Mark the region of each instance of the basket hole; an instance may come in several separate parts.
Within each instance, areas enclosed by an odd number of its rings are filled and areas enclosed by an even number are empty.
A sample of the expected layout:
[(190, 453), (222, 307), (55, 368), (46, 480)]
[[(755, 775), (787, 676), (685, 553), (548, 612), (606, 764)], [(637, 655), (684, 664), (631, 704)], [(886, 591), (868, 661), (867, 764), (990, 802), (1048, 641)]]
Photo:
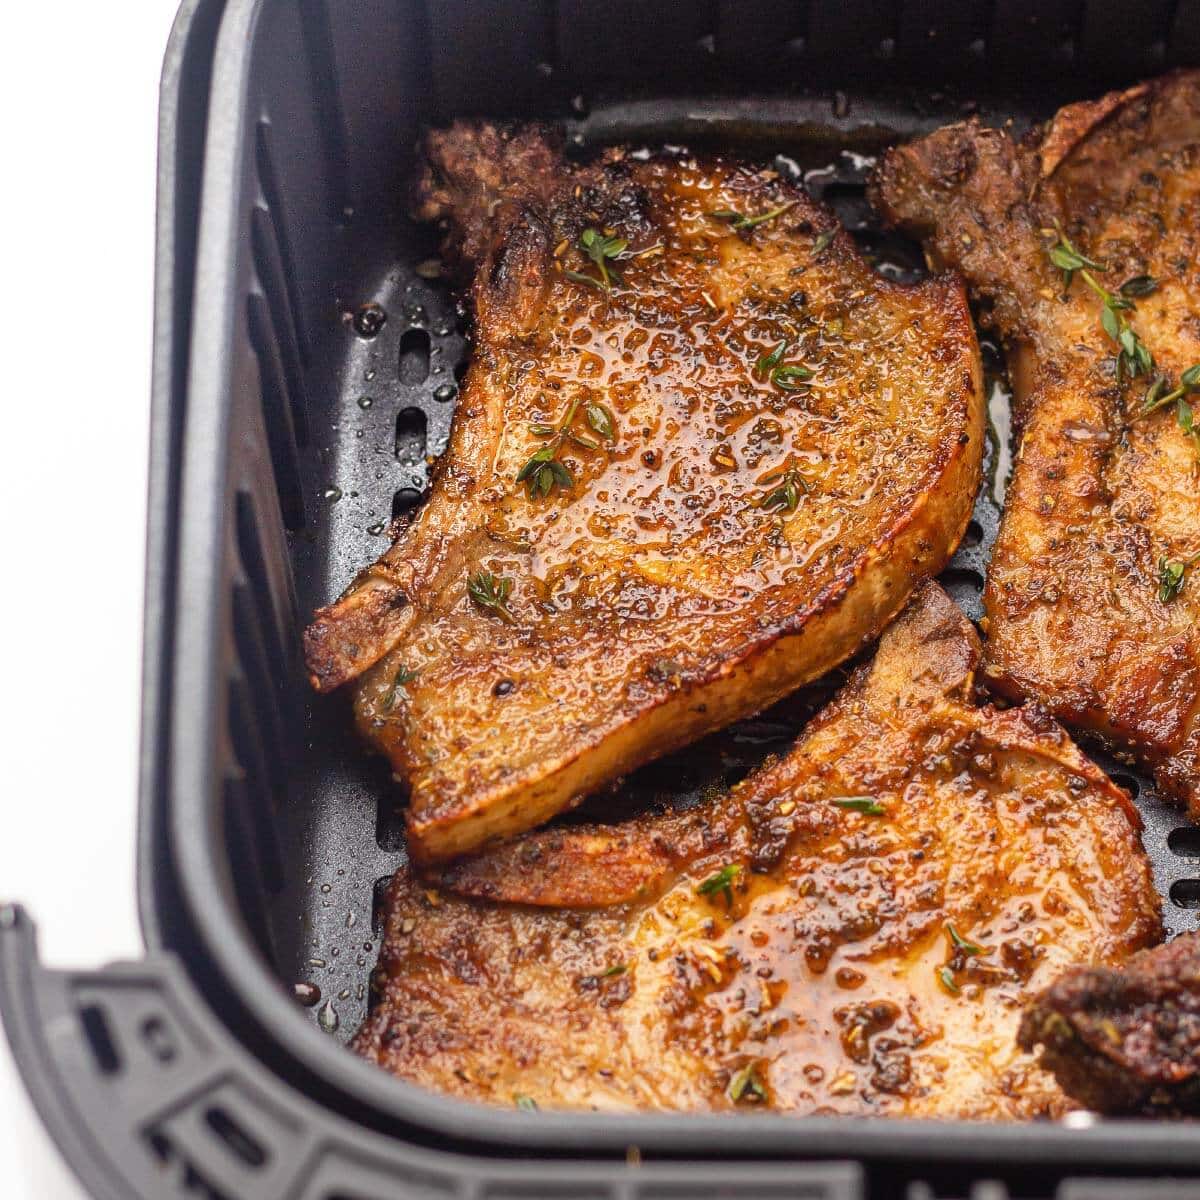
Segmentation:
[(408, 407), (401, 410), (397, 417), (394, 449), (396, 458), (401, 464), (414, 467), (423, 465), (426, 453), (427, 437), (427, 416), (420, 408)]
[(161, 1017), (153, 1016), (143, 1021), (140, 1027), (141, 1039), (153, 1057), (158, 1061), (165, 1064), (174, 1060), (177, 1053), (176, 1043), (166, 1023)]
[(374, 935), (378, 936), (383, 932), (387, 893), (391, 880), (391, 876), (384, 876), (376, 880), (373, 886), (371, 920), (371, 927)]
[(207, 1109), (205, 1113), (205, 1122), (222, 1143), (239, 1159), (251, 1168), (262, 1168), (269, 1158), (265, 1148), (243, 1128), (230, 1114), (226, 1108), (214, 1106)]
[(390, 793), (380, 798), (378, 804), (376, 826), (376, 843), (381, 850), (390, 853), (397, 853), (405, 848), (405, 826), (402, 798)]
[(121, 1068), (121, 1063), (107, 1015), (100, 1006), (93, 1004), (82, 1008), (79, 1015), (90, 1048), (97, 1065), (102, 1073), (108, 1075), (114, 1074)]
[(1168, 846), (1172, 853), (1182, 858), (1200, 858), (1200, 827), (1180, 827), (1170, 831), (1167, 841)]
[(406, 487), (400, 489), (394, 494), (392, 508), (393, 519), (409, 514), (420, 505), (422, 498), (422, 493), (414, 488)]
[(1170, 900), (1176, 907), (1195, 910), (1200, 908), (1200, 879), (1186, 879), (1176, 880), (1171, 886), (1169, 892)]
[(1141, 790), (1141, 786), (1139, 782), (1134, 776), (1121, 772), (1115, 772), (1110, 777), (1113, 783), (1127, 791), (1135, 800), (1139, 795)]
[(400, 383), (406, 386), (416, 386), (425, 382), (429, 375), (431, 340), (427, 330), (420, 328), (410, 328), (403, 333), (400, 343), (398, 372)]
[(972, 548), (977, 547), (982, 544), (984, 533), (983, 528), (978, 520), (971, 519), (968, 524), (963, 537), (961, 545), (967, 548)]

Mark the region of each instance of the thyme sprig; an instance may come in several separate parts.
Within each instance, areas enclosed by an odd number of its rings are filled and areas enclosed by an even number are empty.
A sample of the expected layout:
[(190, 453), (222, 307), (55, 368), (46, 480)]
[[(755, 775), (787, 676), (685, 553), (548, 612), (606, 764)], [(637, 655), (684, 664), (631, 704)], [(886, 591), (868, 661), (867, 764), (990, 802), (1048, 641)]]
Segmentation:
[(1200, 391), (1200, 364), (1196, 364), (1181, 374), (1178, 385), (1169, 391), (1169, 378), (1161, 373), (1155, 376), (1146, 392), (1142, 407), (1134, 419), (1146, 416), (1177, 401), (1186, 395)]
[(794, 207), (797, 202), (791, 201), (759, 215), (751, 217), (729, 209), (714, 210), (708, 214), (713, 219), (727, 222), (734, 231), (745, 231), (766, 223), (775, 219)]
[(623, 277), (612, 263), (624, 254), (628, 246), (628, 240), (591, 227), (582, 231), (577, 245), (598, 269), (598, 277), (562, 267), (562, 273), (571, 280), (597, 288), (607, 293), (611, 292), (613, 284), (624, 285)]
[(810, 484), (793, 464), (789, 464), (764, 476), (759, 482), (769, 488), (762, 496), (755, 501), (753, 506), (768, 511), (774, 510), (791, 513), (798, 507), (801, 492), (808, 493), (810, 489)]
[(513, 580), (507, 577), (497, 577), (487, 571), (480, 571), (468, 576), (467, 589), (469, 597), (473, 603), (482, 608), (494, 612), (509, 624), (514, 624), (516, 619), (508, 607), (508, 599), (513, 589)]
[(1200, 391), (1200, 364), (1196, 364), (1182, 373), (1178, 383), (1173, 389), (1169, 388), (1169, 378), (1162, 374), (1156, 375), (1146, 392), (1142, 407), (1133, 419), (1138, 420), (1174, 403), (1178, 427), (1191, 440), (1200, 461), (1200, 427), (1196, 422), (1193, 404), (1187, 397)]
[[(1051, 264), (1063, 271), (1064, 291), (1069, 291), (1075, 274), (1102, 300), (1101, 325), (1105, 333), (1119, 347), (1115, 356), (1117, 381), (1152, 375), (1154, 371), (1153, 355), (1123, 314), (1135, 307), (1130, 295), (1149, 294), (1138, 290), (1149, 277), (1133, 277), (1116, 293), (1111, 292), (1096, 279), (1092, 271), (1107, 272), (1108, 266), (1082, 254), (1073, 244), (1056, 221), (1054, 229), (1058, 239), (1047, 251)], [(1126, 291), (1130, 284), (1134, 285), (1131, 292)]]
[(767, 378), (776, 386), (785, 391), (799, 391), (807, 380), (811, 379), (815, 373), (809, 368), (800, 364), (788, 364), (781, 362), (790, 349), (790, 342), (783, 338), (773, 350), (760, 356), (755, 362), (754, 373), (758, 378)]
[[(574, 478), (570, 470), (559, 460), (558, 455), (566, 439), (578, 440), (571, 432), (571, 427), (581, 400), (577, 397), (571, 402), (563, 419), (555, 426), (535, 423), (530, 427), (535, 436), (551, 438), (549, 442), (537, 450), (526, 462), (516, 476), (516, 483), (526, 482), (528, 496), (532, 499), (537, 496), (547, 496), (556, 485), (569, 489), (574, 485)], [(591, 439), (584, 443), (589, 448), (595, 448), (597, 444)]]

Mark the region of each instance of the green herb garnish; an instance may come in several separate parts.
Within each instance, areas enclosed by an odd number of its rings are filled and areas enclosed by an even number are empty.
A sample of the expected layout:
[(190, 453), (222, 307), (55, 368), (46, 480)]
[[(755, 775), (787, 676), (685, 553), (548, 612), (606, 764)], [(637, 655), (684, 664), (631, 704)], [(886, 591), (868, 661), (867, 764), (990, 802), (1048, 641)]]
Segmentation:
[(830, 802), (836, 806), (846, 811), (852, 811), (871, 816), (881, 816), (886, 815), (886, 807), (870, 796), (833, 797)]
[(1141, 408), (1133, 419), (1138, 420), (1170, 405), (1175, 404), (1177, 423), (1186, 436), (1190, 438), (1200, 458), (1200, 429), (1196, 425), (1192, 403), (1186, 397), (1200, 391), (1200, 364), (1196, 364), (1181, 373), (1178, 386), (1170, 389), (1167, 377), (1161, 374), (1156, 375), (1147, 390)]
[(574, 479), (569, 469), (556, 458), (556, 447), (546, 446), (535, 452), (525, 464), (516, 477), (516, 482), (526, 482), (529, 497), (547, 496), (556, 484), (568, 490), (573, 486)]
[(950, 993), (956, 995), (961, 994), (961, 989), (956, 982), (952, 971), (949, 966), (942, 966), (936, 971), (940, 984)]
[(782, 364), (782, 360), (788, 351), (790, 344), (785, 338), (773, 350), (759, 357), (755, 362), (754, 373), (760, 378), (769, 378), (772, 383), (786, 391), (799, 391), (804, 382), (812, 378), (814, 373), (810, 368), (797, 364)]
[(1188, 569), (1200, 560), (1200, 554), (1187, 559), (1181, 560), (1168, 560), (1165, 555), (1158, 559), (1159, 578), (1159, 601), (1165, 604), (1176, 598), (1182, 591), (1186, 582)]
[(728, 1095), (731, 1101), (738, 1103), (745, 1099), (759, 1101), (767, 1099), (767, 1091), (765, 1085), (758, 1076), (756, 1064), (751, 1063), (737, 1072), (731, 1080), (728, 1090)]
[(831, 229), (824, 232), (818, 235), (814, 242), (812, 253), (814, 259), (820, 257), (832, 242), (835, 236), (835, 231)]
[(1120, 288), (1121, 294), (1128, 298), (1140, 298), (1151, 294), (1158, 288), (1158, 280), (1151, 276), (1145, 274), (1132, 277), (1124, 282)]
[(969, 956), (976, 956), (986, 952), (983, 947), (962, 937), (952, 923), (946, 922), (945, 931), (949, 938), (954, 949), (960, 951)]
[(534, 1099), (526, 1094), (514, 1094), (513, 1100), (516, 1108), (523, 1111), (538, 1111), (538, 1106)]
[(418, 673), (402, 665), (397, 671), (383, 699), (382, 704), (383, 711), (390, 711), (394, 705), (398, 692), (402, 690), (405, 685), (415, 680)]
[(733, 900), (733, 883), (743, 870), (742, 865), (732, 864), (724, 867), (707, 878), (696, 887), (696, 894), (710, 897), (717, 894), (723, 895), (727, 906), (731, 908)]
[(809, 491), (809, 483), (793, 465), (765, 475), (760, 482), (765, 485), (775, 485), (755, 502), (754, 506), (766, 510), (777, 510), (785, 512), (793, 512), (798, 506), (800, 493)]
[[(581, 400), (577, 397), (569, 406), (563, 419), (555, 426), (536, 423), (530, 426), (533, 435), (551, 439), (529, 458), (516, 476), (516, 483), (525, 482), (529, 497), (547, 496), (556, 485), (569, 490), (574, 484), (574, 476), (558, 456), (565, 441), (570, 441), (589, 450), (600, 449), (600, 442), (590, 435), (571, 429)], [(602, 404), (590, 403), (586, 409), (588, 424), (593, 428), (604, 425), (610, 432), (605, 437), (610, 439), (613, 425), (611, 412)]]
[(792, 201), (755, 217), (746, 216), (733, 210), (724, 209), (714, 211), (709, 214), (713, 219), (728, 222), (735, 231), (747, 230), (770, 221), (776, 218), (795, 206), (796, 201)]
[(515, 623), (515, 618), (509, 609), (507, 601), (513, 586), (513, 581), (506, 577), (498, 578), (488, 572), (480, 571), (468, 576), (467, 589), (469, 597), (477, 606), (494, 612), (509, 624)]
[(598, 277), (562, 267), (562, 273), (571, 280), (598, 288), (606, 293), (610, 293), (614, 283), (623, 284), (623, 278), (612, 263), (624, 253), (629, 245), (627, 239), (604, 234), (601, 230), (589, 227), (582, 231), (578, 246), (598, 269)]
[(626, 964), (622, 963), (618, 963), (608, 968), (599, 974), (598, 978), (608, 978), (623, 975), (627, 970)]
[(802, 383), (812, 378), (814, 373), (811, 369), (801, 365), (790, 364), (777, 367), (772, 374), (772, 381), (784, 391), (800, 391)]
[(606, 440), (612, 440), (615, 436), (615, 424), (612, 412), (604, 405), (597, 402), (589, 402), (585, 409), (585, 417), (589, 427)]
[(1101, 325), (1107, 336), (1117, 344), (1116, 373), (1118, 384), (1125, 378), (1134, 379), (1141, 375), (1151, 376), (1154, 369), (1154, 357), (1122, 313), (1134, 307), (1132, 300), (1123, 294), (1110, 292), (1096, 280), (1093, 271), (1107, 272), (1107, 266), (1080, 253), (1056, 222), (1055, 229), (1059, 240), (1046, 251), (1052, 264), (1063, 271), (1064, 290), (1069, 290), (1074, 276), (1077, 272), (1088, 287), (1102, 300)]

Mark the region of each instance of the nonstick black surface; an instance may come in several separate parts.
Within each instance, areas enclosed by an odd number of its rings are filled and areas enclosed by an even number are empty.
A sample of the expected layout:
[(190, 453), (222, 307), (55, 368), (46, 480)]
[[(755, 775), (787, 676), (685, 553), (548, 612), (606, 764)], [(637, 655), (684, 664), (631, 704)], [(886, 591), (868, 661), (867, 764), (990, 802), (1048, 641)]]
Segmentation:
[[(327, 428), (313, 431), (304, 478), (322, 480), (318, 495), (303, 497), (313, 521), (291, 544), (302, 614), (333, 598), (360, 568), (384, 551), (391, 519), (417, 508), (427, 493), (432, 463), (446, 449), (459, 379), (470, 354), (469, 323), (448, 286), (434, 277), (435, 232), (404, 224), (395, 230), (396, 258), (380, 267), (373, 292), (341, 296), (346, 354), (331, 384), (337, 396), (313, 407), (333, 414)], [(345, 1040), (358, 1027), (369, 1001), (369, 976), (378, 952), (378, 903), (389, 875), (405, 861), (401, 788), (354, 737), (345, 696), (305, 697), (308, 740), (292, 765), (282, 887), (273, 894), (259, 940), (272, 948), (280, 978), (320, 989), (312, 1016), (326, 1032)], [(608, 142), (743, 154), (802, 179), (812, 195), (832, 206), (880, 271), (898, 279), (917, 279), (924, 271), (918, 246), (882, 231), (865, 198), (864, 183), (884, 146), (976, 112), (990, 125), (1011, 121), (1018, 131), (1049, 115), (1069, 94), (1025, 104), (1010, 97), (1003, 106), (935, 93), (866, 101), (837, 91), (819, 99), (624, 102), (592, 106), (577, 96), (563, 120), (578, 154)], [(744, 775), (769, 753), (784, 750), (845, 675), (843, 671), (765, 712), (635, 773), (613, 794), (586, 803), (578, 813), (606, 820), (648, 805), (686, 805)], [(1182, 826), (1178, 810), (1158, 800), (1150, 780), (1088, 746), (1113, 777), (1136, 796), (1169, 934), (1195, 928), (1200, 899), (1200, 828)], [(941, 581), (973, 620), (980, 616), (980, 597), (1011, 459), (1007, 392), (1000, 349), (984, 339), (991, 422), (983, 483), (967, 535)]]

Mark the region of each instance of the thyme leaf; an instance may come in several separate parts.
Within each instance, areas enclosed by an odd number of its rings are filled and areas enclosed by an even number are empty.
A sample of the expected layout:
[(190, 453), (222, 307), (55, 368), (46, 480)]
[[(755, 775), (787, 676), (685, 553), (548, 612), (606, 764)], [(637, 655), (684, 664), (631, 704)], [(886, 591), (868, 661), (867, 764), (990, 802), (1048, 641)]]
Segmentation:
[(763, 1082), (758, 1076), (756, 1064), (751, 1063), (737, 1072), (732, 1078), (728, 1090), (729, 1099), (736, 1104), (745, 1099), (752, 1100), (756, 1102), (767, 1099), (767, 1091)]
[(815, 259), (820, 257), (832, 242), (835, 236), (835, 230), (831, 229), (823, 232), (817, 236), (814, 242), (812, 252), (812, 258)]
[(1164, 555), (1159, 558), (1158, 562), (1159, 578), (1158, 576), (1159, 590), (1158, 597), (1161, 603), (1169, 603), (1181, 593), (1187, 580), (1188, 569), (1200, 559), (1200, 554), (1187, 559), (1181, 560), (1170, 560)]
[(527, 1111), (538, 1111), (538, 1106), (535, 1100), (527, 1095), (518, 1093), (513, 1096), (514, 1105), (518, 1110)]
[(388, 689), (383, 698), (381, 706), (384, 712), (390, 711), (394, 706), (397, 695), (406, 685), (417, 678), (418, 672), (410, 670), (402, 664), (398, 669)]
[(937, 969), (936, 975), (939, 981), (944, 989), (951, 994), (956, 995), (961, 994), (961, 989), (958, 985), (955, 979), (954, 974), (950, 967), (945, 965)]
[(497, 577), (488, 572), (480, 571), (468, 576), (467, 589), (469, 597), (473, 603), (482, 608), (494, 612), (509, 624), (515, 623), (515, 618), (508, 607), (508, 598), (512, 592), (513, 580), (507, 577)]
[(873, 797), (869, 796), (832, 797), (830, 803), (846, 811), (851, 811), (870, 816), (881, 816), (886, 815), (887, 809)]
[(585, 415), (588, 426), (603, 438), (610, 441), (615, 437), (615, 424), (612, 412), (603, 404), (596, 402), (589, 402), (585, 409)]
[(1122, 296), (1133, 298), (1141, 298), (1151, 294), (1158, 288), (1158, 280), (1148, 274), (1134, 276), (1122, 283), (1119, 290)]
[(801, 390), (801, 384), (813, 377), (814, 373), (811, 369), (801, 365), (790, 364), (777, 367), (772, 374), (772, 380), (777, 386), (786, 391), (796, 391)]
[(698, 885), (695, 890), (697, 895), (711, 897), (718, 894), (723, 895), (727, 907), (731, 908), (733, 900), (733, 884), (744, 868), (738, 864), (731, 864), (722, 868), (708, 877)]
[(951, 922), (946, 922), (945, 931), (949, 938), (954, 949), (960, 951), (968, 956), (975, 956), (985, 953), (984, 947), (962, 937)]
[(799, 391), (803, 383), (813, 377), (814, 373), (810, 368), (797, 364), (783, 364), (782, 360), (790, 348), (789, 340), (783, 339), (771, 351), (760, 356), (755, 362), (754, 373), (758, 378), (769, 378), (772, 383), (785, 391)]
[(769, 511), (773, 509), (792, 513), (798, 506), (801, 492), (808, 493), (810, 484), (793, 464), (768, 474), (760, 482), (767, 485), (776, 484), (754, 503), (754, 507)]
[(747, 230), (775, 219), (795, 206), (796, 201), (791, 201), (757, 216), (750, 217), (728, 209), (715, 210), (708, 215), (713, 219), (727, 222), (736, 231)]

